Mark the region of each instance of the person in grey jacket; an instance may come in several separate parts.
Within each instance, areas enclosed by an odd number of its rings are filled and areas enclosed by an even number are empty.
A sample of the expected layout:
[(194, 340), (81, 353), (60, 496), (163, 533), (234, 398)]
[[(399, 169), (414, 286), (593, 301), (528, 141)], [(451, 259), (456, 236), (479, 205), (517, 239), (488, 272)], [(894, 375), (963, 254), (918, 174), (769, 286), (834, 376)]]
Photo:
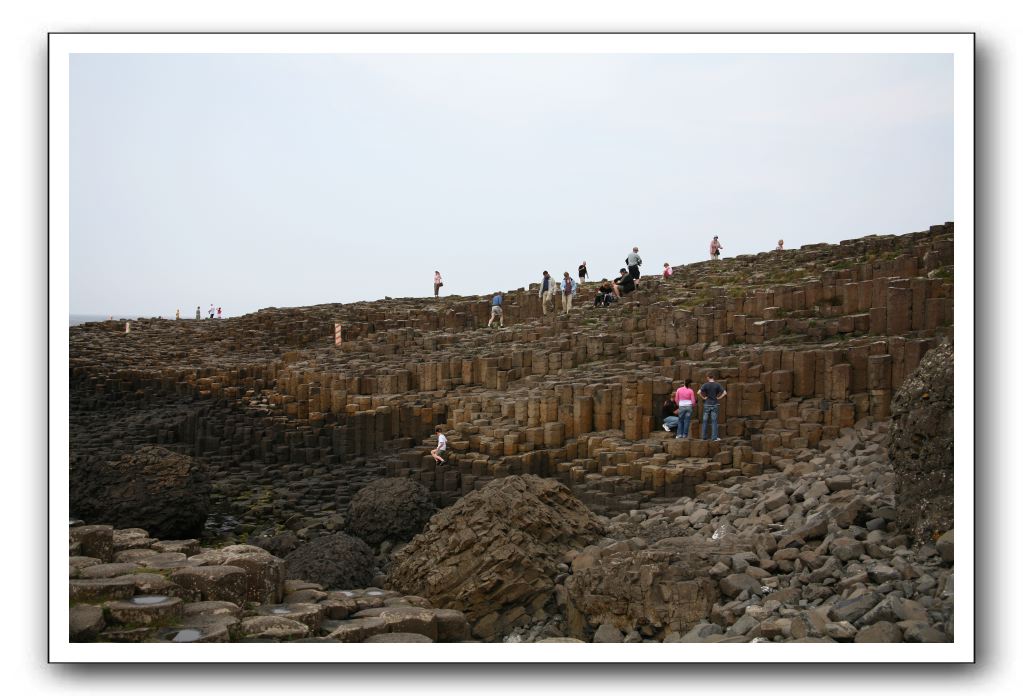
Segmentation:
[(632, 253), (627, 256), (625, 261), (628, 268), (629, 275), (636, 281), (636, 286), (638, 289), (638, 283), (640, 276), (639, 266), (643, 263), (638, 253), (638, 247), (633, 247)]

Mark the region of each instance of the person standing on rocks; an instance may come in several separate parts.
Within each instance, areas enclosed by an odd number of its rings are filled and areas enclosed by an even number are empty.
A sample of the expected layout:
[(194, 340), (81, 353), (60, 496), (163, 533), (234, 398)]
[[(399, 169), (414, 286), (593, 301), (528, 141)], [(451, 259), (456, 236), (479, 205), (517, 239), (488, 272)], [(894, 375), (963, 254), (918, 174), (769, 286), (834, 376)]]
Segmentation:
[(444, 462), (443, 454), (441, 454), (447, 450), (447, 439), (443, 433), (441, 426), (436, 426), (435, 430), (438, 440), (438, 445), (436, 449), (432, 450), (430, 454), (437, 462)]
[(548, 271), (544, 269), (539, 289), (539, 296), (541, 300), (542, 310), (542, 314), (546, 316), (549, 304), (553, 310), (553, 283)]
[(211, 321), (214, 317), (214, 307), (211, 303), (209, 310), (208, 311), (208, 317)]
[(492, 297), (492, 306), (490, 319), (488, 323), (488, 328), (490, 328), (496, 319), (499, 323), (499, 327), (503, 329), (503, 310), (502, 306), (503, 302), (502, 294), (498, 293)]
[(777, 244), (776, 251), (783, 251), (784, 249), (784, 241), (783, 239), (779, 239)]
[(558, 282), (558, 290), (562, 298), (562, 309), (565, 314), (569, 314), (572, 304), (573, 297), (577, 292), (576, 284), (570, 276), (568, 271), (564, 272), (563, 280)]
[(180, 320), (180, 308), (176, 309), (175, 320)]
[(715, 235), (712, 240), (710, 247), (710, 253), (711, 259), (715, 259), (715, 260), (720, 258), (720, 253), (723, 248), (719, 241), (718, 236)]
[(692, 380), (686, 379), (683, 385), (676, 390), (675, 395), (675, 401), (678, 407), (678, 418), (676, 438), (688, 438), (696, 398), (695, 394), (691, 388)]
[(216, 311), (217, 319), (222, 319), (222, 309), (221, 307), (217, 307)]
[(699, 394), (704, 403), (701, 432), (701, 439), (706, 439), (707, 422), (710, 420), (712, 428), (712, 441), (719, 441), (718, 432), (718, 421), (719, 399), (728, 395), (724, 387), (716, 382), (713, 373), (707, 373), (707, 381), (700, 389)]
[(584, 284), (588, 276), (586, 262), (585, 259), (578, 268), (578, 272), (579, 284)]
[(442, 277), (439, 271), (435, 271), (433, 283), (434, 287), (434, 296), (439, 298), (439, 290), (443, 285)]
[(200, 306), (197, 306), (195, 314), (195, 319), (200, 321), (201, 317), (201, 313)]
[(638, 247), (633, 247), (632, 253), (629, 254), (626, 258), (626, 263), (630, 277), (634, 280), (634, 289), (638, 289), (638, 285), (640, 276), (640, 271), (639, 267), (643, 263), (638, 253)]

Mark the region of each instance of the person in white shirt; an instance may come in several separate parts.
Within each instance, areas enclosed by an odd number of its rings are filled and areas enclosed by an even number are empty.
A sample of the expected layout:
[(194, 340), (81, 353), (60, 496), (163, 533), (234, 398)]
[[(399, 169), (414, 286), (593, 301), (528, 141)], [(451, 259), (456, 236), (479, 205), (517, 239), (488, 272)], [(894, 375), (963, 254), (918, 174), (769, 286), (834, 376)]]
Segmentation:
[(443, 433), (441, 426), (437, 426), (435, 429), (438, 439), (438, 445), (436, 449), (432, 450), (430, 454), (437, 461), (442, 462), (444, 461), (442, 453), (446, 451), (447, 447), (447, 439)]

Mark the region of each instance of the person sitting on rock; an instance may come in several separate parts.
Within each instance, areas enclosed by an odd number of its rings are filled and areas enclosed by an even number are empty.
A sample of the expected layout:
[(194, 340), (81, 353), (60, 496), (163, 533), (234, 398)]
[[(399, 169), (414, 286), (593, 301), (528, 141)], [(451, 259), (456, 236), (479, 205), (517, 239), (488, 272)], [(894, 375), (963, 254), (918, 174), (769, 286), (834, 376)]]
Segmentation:
[(663, 276), (666, 279), (673, 275), (673, 270), (669, 263), (665, 261), (664, 265)]
[(443, 433), (441, 426), (436, 426), (435, 430), (438, 440), (438, 446), (430, 452), (431, 456), (438, 462), (444, 462), (444, 458), (443, 454), (447, 449), (447, 439)]
[(606, 307), (618, 299), (618, 294), (617, 287), (607, 279), (605, 277), (598, 288), (594, 303), (594, 307)]
[(620, 271), (620, 276), (614, 281), (618, 291), (617, 293), (619, 297), (626, 295), (636, 290), (636, 280), (631, 276), (626, 268), (622, 268)]
[(678, 406), (669, 394), (662, 404), (661, 412), (662, 426), (665, 431), (671, 431), (677, 428), (679, 420), (678, 411)]

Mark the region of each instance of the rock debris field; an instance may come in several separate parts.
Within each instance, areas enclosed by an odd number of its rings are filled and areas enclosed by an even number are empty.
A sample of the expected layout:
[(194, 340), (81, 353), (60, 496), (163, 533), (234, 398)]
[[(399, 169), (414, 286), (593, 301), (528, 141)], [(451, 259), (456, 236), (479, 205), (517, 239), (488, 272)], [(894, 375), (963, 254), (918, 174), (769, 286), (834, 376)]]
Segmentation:
[[(488, 329), (489, 297), (387, 298), (374, 302), (269, 309), (227, 320), (136, 319), (127, 334), (119, 321), (70, 327), (70, 419), (69, 638), (76, 642), (944, 642), (954, 640), (953, 420), (953, 224), (676, 267), (671, 278), (642, 277), (639, 290), (609, 307), (593, 307), (594, 283), (582, 285), (571, 313), (543, 313), (535, 287), (504, 291), (505, 328)], [(717, 441), (700, 439), (700, 405), (685, 439), (660, 428), (661, 403), (687, 378), (698, 388), (710, 371), (724, 387)], [(449, 451), (441, 463), (430, 457), (436, 425), (448, 435)]]

